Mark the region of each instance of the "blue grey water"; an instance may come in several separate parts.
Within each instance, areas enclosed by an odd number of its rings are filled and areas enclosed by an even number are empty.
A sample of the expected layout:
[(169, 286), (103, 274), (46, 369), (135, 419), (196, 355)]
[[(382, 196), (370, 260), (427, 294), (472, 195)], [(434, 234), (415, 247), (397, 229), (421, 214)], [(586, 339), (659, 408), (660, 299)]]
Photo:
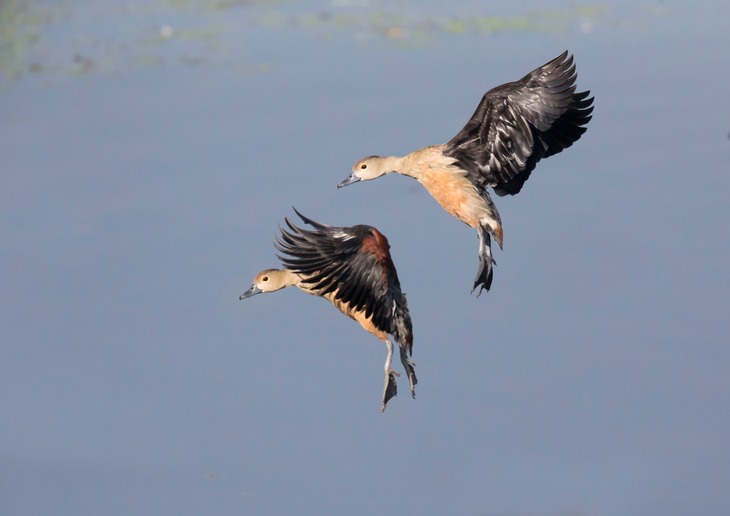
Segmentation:
[[(0, 6), (2, 69), (0, 80), (0, 225), (0, 511), (3, 515), (194, 514), (650, 515), (730, 514), (729, 234), (730, 8), (726, 2), (505, 3), (481, 2), (184, 2), (90, 3), (71, 0), (62, 3), (9, 1)], [(459, 130), (486, 89), (517, 78), (567, 49), (577, 58), (579, 88), (594, 92), (596, 110), (585, 135), (573, 148), (541, 162), (519, 196), (496, 199), (506, 230), (492, 291), (476, 299), (469, 292), (477, 264), (476, 233), (448, 215), (412, 180), (397, 175), (336, 190), (355, 160), (369, 154), (403, 154), (424, 145), (445, 142)], [(420, 381), (415, 402), (403, 390), (382, 415), (379, 407), (385, 346), (325, 303), (293, 289), (238, 302), (256, 272), (278, 264), (272, 242), (291, 205), (314, 219), (337, 225), (372, 224), (388, 236), (415, 326), (414, 356)]]

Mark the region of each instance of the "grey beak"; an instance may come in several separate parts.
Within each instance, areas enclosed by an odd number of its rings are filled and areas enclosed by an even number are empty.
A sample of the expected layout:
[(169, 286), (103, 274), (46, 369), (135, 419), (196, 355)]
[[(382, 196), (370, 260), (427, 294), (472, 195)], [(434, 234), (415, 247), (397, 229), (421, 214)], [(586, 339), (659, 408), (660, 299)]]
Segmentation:
[(256, 285), (252, 285), (248, 290), (241, 295), (240, 294), (239, 300), (243, 300), (247, 298), (251, 297), (262, 292), (262, 290), (258, 287)]
[(349, 185), (357, 182), (361, 180), (360, 178), (355, 176), (354, 172), (353, 172), (344, 180), (340, 183), (337, 185), (338, 189)]

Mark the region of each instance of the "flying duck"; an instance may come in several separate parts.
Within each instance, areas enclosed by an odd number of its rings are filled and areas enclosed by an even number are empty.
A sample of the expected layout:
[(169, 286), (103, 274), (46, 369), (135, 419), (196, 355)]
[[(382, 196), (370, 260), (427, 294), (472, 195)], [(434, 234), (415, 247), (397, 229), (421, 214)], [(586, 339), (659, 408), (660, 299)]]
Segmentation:
[(412, 353), (413, 343), (412, 324), (405, 295), (401, 290), (397, 273), (391, 257), (387, 238), (374, 227), (363, 225), (348, 227), (334, 227), (311, 220), (295, 210), (298, 216), (314, 229), (302, 229), (285, 217), (287, 229), (279, 227), (281, 233), (274, 246), (285, 256), (278, 256), (284, 269), (266, 269), (256, 275), (250, 288), (240, 296), (242, 300), (263, 292), (273, 292), (292, 285), (307, 293), (325, 298), (344, 314), (358, 322), (364, 329), (385, 343), (387, 354), (384, 368), (385, 376), (381, 409), (384, 413), (388, 401), (397, 394), (396, 376), (401, 376), (391, 368), (394, 348), (388, 334), (393, 336), (400, 349), (400, 358), (408, 378), (413, 399), (417, 382), (413, 361), (408, 358)]
[(503, 84), (487, 91), (466, 125), (447, 143), (422, 148), (404, 156), (368, 156), (356, 162), (349, 176), (339, 184), (339, 188), (364, 180), (371, 180), (394, 172), (418, 180), (448, 213), (477, 230), (479, 241), (479, 265), (472, 292), (479, 287), (478, 296), (484, 289), (489, 290), (492, 283), (494, 262), (491, 249), (491, 236), (503, 247), (503, 230), (500, 216), (488, 192), (491, 187), (498, 196), (514, 195), (519, 192), (540, 159), (556, 154), (569, 147), (585, 132), (593, 110), (593, 99), (588, 91), (576, 93), (576, 72), (572, 57), (566, 52), (514, 82)]

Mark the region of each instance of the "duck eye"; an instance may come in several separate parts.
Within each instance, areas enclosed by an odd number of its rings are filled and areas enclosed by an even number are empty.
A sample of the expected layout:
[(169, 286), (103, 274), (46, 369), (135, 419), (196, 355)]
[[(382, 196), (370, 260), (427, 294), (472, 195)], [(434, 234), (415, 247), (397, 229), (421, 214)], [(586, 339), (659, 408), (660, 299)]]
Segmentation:
[(360, 168), (362, 169), (366, 169), (367, 168), (367, 164), (362, 164)]
[(268, 282), (268, 276), (264, 276), (262, 279), (262, 281), (266, 282), (267, 280)]

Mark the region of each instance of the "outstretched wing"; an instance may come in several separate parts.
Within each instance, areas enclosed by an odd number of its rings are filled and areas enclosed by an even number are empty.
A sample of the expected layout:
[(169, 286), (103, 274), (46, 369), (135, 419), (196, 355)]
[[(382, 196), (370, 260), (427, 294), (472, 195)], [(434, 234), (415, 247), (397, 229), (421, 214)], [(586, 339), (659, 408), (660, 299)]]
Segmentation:
[(518, 81), (507, 83), (487, 91), (469, 121), (457, 135), (447, 143), (443, 153), (456, 159), (460, 166), (468, 172), (470, 179), (485, 188), (492, 187), (498, 195), (517, 194), (540, 159), (560, 152), (577, 141), (586, 130), (585, 126), (591, 119), (593, 97), (588, 98), (590, 91), (575, 93), (576, 74), (573, 59), (567, 52), (534, 70)]
[(304, 277), (304, 282), (321, 295), (333, 294), (336, 299), (356, 311), (364, 310), (366, 317), (372, 317), (372, 322), (378, 329), (394, 336), (399, 345), (406, 347), (408, 352), (412, 351), (412, 325), (405, 296), (401, 290), (396, 270), (390, 255), (388, 240), (374, 227), (363, 225), (348, 227), (335, 227), (316, 222), (302, 215), (294, 209), (304, 222), (312, 226), (312, 230), (300, 228), (287, 219), (285, 221), (288, 228), (280, 228), (281, 234), (276, 243), (276, 248), (285, 256), (278, 256), (286, 268)]

